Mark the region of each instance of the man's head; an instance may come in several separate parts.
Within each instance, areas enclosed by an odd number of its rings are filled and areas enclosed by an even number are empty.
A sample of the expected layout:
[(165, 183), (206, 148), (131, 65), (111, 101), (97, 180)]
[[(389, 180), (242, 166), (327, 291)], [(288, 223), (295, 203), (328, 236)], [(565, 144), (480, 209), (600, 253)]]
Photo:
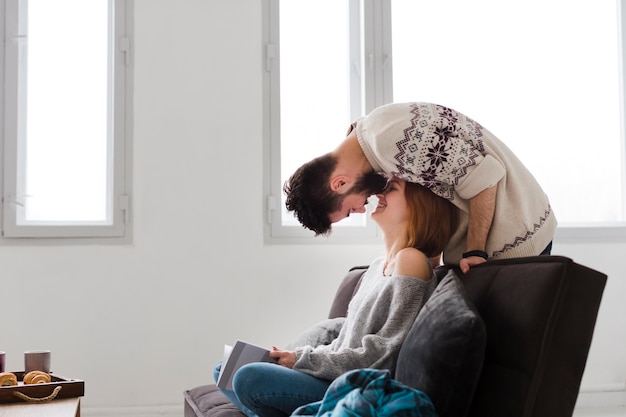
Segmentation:
[(330, 233), (332, 224), (348, 216), (352, 213), (363, 213), (369, 196), (380, 192), (386, 184), (386, 178), (372, 171), (367, 172), (357, 177), (347, 191), (340, 193), (337, 187), (332, 186), (333, 183), (344, 185), (351, 180), (334, 178), (333, 174), (337, 165), (337, 158), (328, 153), (306, 163), (296, 170), (292, 176), (284, 183), (283, 190), (286, 195), (286, 207), (288, 211), (293, 211), (297, 219), (304, 227), (314, 231), (316, 235), (326, 235)]

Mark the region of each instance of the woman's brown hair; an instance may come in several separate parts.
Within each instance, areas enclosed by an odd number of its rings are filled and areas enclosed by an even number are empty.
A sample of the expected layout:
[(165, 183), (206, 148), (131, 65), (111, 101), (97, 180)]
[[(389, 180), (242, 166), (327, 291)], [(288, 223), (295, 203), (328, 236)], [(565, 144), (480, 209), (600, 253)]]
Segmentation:
[(410, 225), (408, 235), (408, 246), (417, 248), (430, 258), (441, 254), (456, 230), (458, 223), (458, 209), (449, 201), (418, 184), (406, 182), (405, 193), (410, 212)]

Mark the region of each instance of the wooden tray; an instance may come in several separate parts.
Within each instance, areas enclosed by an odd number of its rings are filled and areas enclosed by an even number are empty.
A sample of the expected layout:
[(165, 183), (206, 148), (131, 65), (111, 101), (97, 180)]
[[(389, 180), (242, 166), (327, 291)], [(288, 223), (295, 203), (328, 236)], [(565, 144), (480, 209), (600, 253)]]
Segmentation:
[(0, 404), (20, 402), (40, 402), (49, 401), (55, 399), (67, 398), (84, 396), (84, 381), (75, 379), (68, 378), (51, 373), (51, 383), (23, 385), (23, 381), (24, 371), (13, 372), (16, 376), (19, 384), (15, 386), (0, 386)]

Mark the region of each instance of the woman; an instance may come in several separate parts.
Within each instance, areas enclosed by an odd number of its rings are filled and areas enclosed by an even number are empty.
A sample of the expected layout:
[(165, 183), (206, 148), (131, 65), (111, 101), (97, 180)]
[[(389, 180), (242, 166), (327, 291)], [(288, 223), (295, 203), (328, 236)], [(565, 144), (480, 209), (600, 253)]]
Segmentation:
[(457, 221), (456, 207), (419, 185), (392, 178), (384, 192), (378, 195), (378, 204), (371, 216), (382, 232), (386, 254), (372, 262), (349, 306), (347, 316), (336, 338), (327, 345), (297, 347), (294, 351), (274, 349), (270, 354), (281, 366), (269, 363), (256, 363), (245, 365), (233, 377), (233, 391), (223, 391), (226, 396), (249, 416), (269, 417), (290, 415), (297, 407), (322, 399), (330, 383), (341, 374), (351, 370), (363, 368), (387, 369), (393, 372), (398, 352), (419, 311), (436, 286), (436, 279), (428, 259), (439, 256), (455, 230)]

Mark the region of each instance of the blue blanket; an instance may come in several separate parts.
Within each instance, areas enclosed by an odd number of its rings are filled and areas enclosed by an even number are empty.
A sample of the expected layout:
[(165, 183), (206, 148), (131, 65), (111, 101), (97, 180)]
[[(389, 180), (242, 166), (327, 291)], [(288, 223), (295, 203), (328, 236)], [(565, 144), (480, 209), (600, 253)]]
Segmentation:
[(323, 399), (300, 407), (293, 412), (291, 416), (340, 417), (383, 417), (387, 416), (402, 417), (436, 417), (434, 406), (428, 396), (424, 393), (402, 384), (390, 378), (390, 372), (386, 370), (361, 369), (348, 372), (337, 378), (329, 387)]

